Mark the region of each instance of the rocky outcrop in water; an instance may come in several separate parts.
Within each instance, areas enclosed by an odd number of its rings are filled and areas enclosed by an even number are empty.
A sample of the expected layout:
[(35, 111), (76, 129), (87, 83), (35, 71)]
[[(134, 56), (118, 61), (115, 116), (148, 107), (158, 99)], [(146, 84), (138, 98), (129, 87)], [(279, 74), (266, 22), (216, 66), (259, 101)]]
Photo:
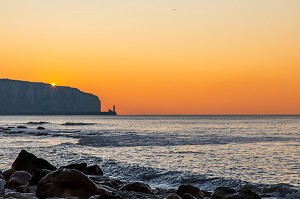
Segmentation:
[(99, 98), (96, 96), (91, 94), (85, 93), (75, 88), (66, 87), (60, 86), (51, 86), (50, 84), (29, 82), (12, 80), (4, 79), (0, 79), (0, 114), (63, 114), (82, 113), (80, 114), (89, 113), (96, 113), (100, 112), (101, 106)]

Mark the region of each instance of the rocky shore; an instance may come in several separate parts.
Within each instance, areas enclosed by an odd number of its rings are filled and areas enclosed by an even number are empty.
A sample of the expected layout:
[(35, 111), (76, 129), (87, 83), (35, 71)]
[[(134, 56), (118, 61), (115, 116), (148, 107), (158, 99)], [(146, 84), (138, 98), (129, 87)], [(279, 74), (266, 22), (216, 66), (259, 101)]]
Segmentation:
[(22, 150), (12, 165), (11, 169), (1, 172), (0, 177), (0, 198), (12, 198), (21, 199), (38, 198), (42, 199), (47, 198), (68, 198), (91, 199), (210, 199), (261, 199), (259, 195), (250, 190), (236, 190), (225, 187), (219, 187), (213, 192), (206, 192), (192, 185), (186, 184), (180, 186), (176, 189), (167, 190), (161, 189), (153, 189), (147, 184), (139, 182), (126, 182), (106, 177), (100, 167), (96, 165), (89, 166), (85, 163), (72, 164), (57, 168), (44, 159), (38, 157), (24, 150)]

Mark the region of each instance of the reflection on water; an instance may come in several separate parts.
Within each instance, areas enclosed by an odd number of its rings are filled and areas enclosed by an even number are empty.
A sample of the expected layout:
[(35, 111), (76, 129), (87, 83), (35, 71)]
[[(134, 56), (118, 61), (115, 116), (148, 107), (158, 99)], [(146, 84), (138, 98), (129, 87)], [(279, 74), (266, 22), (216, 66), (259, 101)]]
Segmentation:
[(296, 185), (300, 187), (299, 174), (299, 146), (295, 143), (291, 143), (287, 146), (281, 143), (258, 143), (256, 144), (232, 144), (208, 146), (209, 145), (188, 145), (184, 146), (152, 147), (127, 147), (117, 148), (113, 147), (107, 148), (85, 148), (82, 152), (106, 159), (113, 158), (126, 163), (133, 164), (137, 164), (145, 167), (149, 167), (166, 169), (173, 171), (188, 171), (209, 176), (215, 176), (236, 179), (240, 179), (246, 181), (259, 183), (264, 182), (269, 184), (282, 183), (288, 183)]
[(19, 136), (9, 137), (5, 136), (7, 137), (0, 137), (0, 145), (2, 149), (6, 149), (5, 148), (9, 149), (13, 148), (17, 148), (19, 149), (24, 147), (29, 148), (38, 148), (43, 147), (52, 146), (67, 142), (72, 143), (77, 143), (77, 139), (67, 138), (64, 139), (52, 137), (37, 137), (31, 136), (25, 137)]
[[(300, 117), (245, 117), (188, 116), (184, 117), (110, 117), (78, 116), (20, 117), (0, 117), (0, 127), (24, 125), (28, 128), (21, 131), (16, 128), (6, 131), (0, 130), (0, 147), (1, 157), (0, 168), (5, 169), (9, 167), (21, 149), (26, 149), (38, 155), (47, 159), (56, 165), (61, 165), (76, 161), (84, 161), (102, 165), (107, 175), (134, 178), (135, 173), (137, 179), (146, 180), (154, 184), (164, 182), (168, 183), (189, 181), (197, 182), (201, 179), (189, 175), (199, 175), (204, 178), (212, 178), (219, 177), (238, 180), (229, 183), (240, 183), (240, 180), (256, 183), (272, 184), (285, 183), (300, 187), (300, 154)], [(43, 131), (36, 130), (37, 126), (42, 126), (47, 129)], [(210, 182), (218, 185), (219, 181)]]

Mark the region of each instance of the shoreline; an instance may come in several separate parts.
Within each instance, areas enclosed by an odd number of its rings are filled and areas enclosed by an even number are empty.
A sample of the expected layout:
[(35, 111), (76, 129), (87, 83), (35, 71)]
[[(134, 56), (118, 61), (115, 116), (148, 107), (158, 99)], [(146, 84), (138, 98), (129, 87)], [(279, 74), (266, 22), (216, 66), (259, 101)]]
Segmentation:
[(39, 198), (58, 197), (62, 198), (73, 197), (77, 197), (81, 199), (90, 198), (104, 198), (106, 197), (120, 199), (130, 198), (161, 199), (165, 198), (170, 199), (176, 198), (191, 199), (195, 198), (199, 199), (206, 198), (218, 198), (219, 196), (246, 197), (257, 199), (261, 198), (259, 195), (249, 189), (235, 190), (229, 187), (218, 188), (213, 192), (207, 192), (189, 184), (180, 185), (177, 190), (171, 189), (167, 190), (161, 189), (153, 189), (147, 184), (140, 182), (126, 182), (110, 178), (104, 175), (100, 167), (96, 165), (89, 166), (85, 163), (72, 164), (57, 168), (44, 159), (40, 158), (22, 149), (12, 165), (11, 169), (5, 171), (0, 174), (0, 192), (4, 198), (18, 196), (30, 198)]
[[(279, 197), (275, 197), (271, 195), (276, 186), (272, 186), (266, 187), (259, 192), (257, 188), (246, 185), (239, 188), (233, 188), (229, 186), (225, 187), (218, 187), (212, 191), (201, 190), (197, 187), (187, 182), (181, 184), (174, 189), (155, 188), (151, 188), (147, 183), (139, 181), (126, 181), (115, 178), (108, 177), (110, 173), (104, 173), (98, 165), (88, 165), (84, 162), (80, 162), (62, 166), (58, 168), (54, 166), (46, 160), (38, 157), (24, 150), (22, 150), (12, 164), (11, 168), (0, 173), (0, 195), (4, 198), (10, 197), (23, 198), (42, 198), (55, 197), (64, 198), (73, 197), (81, 199), (103, 199), (107, 198), (114, 199), (228, 199), (251, 199), (284, 198), (295, 199), (300, 196), (300, 190), (296, 188), (285, 193)], [(74, 185), (74, 180), (78, 181)], [(57, 189), (61, 190), (59, 192), (55, 191)]]

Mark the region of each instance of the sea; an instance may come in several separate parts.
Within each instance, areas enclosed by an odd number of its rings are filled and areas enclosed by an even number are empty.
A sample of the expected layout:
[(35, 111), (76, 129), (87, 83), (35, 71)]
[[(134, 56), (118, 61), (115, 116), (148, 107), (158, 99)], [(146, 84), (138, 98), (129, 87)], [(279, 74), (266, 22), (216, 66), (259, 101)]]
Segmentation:
[[(300, 199), (300, 116), (214, 116), (209, 116), (0, 116), (0, 167), (2, 171), (10, 168), (18, 153), (23, 149), (47, 160), (52, 164), (58, 167), (72, 163), (78, 163), (85, 162), (90, 165), (95, 164), (99, 165), (106, 176), (126, 181), (139, 181), (149, 184), (152, 188), (175, 189), (181, 184), (192, 184), (206, 191), (212, 191), (218, 187), (231, 187), (237, 189), (251, 189), (265, 198), (276, 199), (286, 198), (291, 199)], [(44, 127), (46, 130), (37, 130), (37, 127)], [(26, 126), (27, 128), (16, 128), (19, 126)]]

